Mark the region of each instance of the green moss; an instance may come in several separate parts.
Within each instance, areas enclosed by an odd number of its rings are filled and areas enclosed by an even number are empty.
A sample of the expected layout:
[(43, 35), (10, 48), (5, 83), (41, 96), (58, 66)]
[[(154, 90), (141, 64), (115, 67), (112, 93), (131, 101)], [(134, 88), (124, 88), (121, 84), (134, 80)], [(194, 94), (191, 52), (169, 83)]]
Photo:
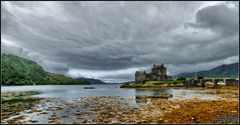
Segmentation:
[[(30, 96), (33, 95), (38, 94), (41, 92), (33, 91), (28, 91), (24, 92), (7, 92), (1, 93), (1, 99), (2, 105), (1, 109), (2, 119), (3, 121), (7, 119), (12, 116), (19, 115), (21, 111), (32, 109), (34, 106), (40, 102), (41, 98), (34, 98)], [(17, 121), (13, 123), (18, 123)]]

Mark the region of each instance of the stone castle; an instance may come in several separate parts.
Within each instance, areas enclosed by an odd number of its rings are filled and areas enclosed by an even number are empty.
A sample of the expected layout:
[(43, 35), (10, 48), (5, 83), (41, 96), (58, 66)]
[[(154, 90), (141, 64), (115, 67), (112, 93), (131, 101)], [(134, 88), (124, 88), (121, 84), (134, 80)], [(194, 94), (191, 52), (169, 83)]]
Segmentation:
[(163, 64), (159, 65), (155, 65), (154, 63), (152, 70), (151, 68), (151, 72), (150, 73), (146, 73), (146, 71), (136, 71), (135, 76), (135, 80), (136, 82), (146, 80), (155, 80), (153, 81), (159, 80), (157, 81), (164, 80), (172, 80), (172, 76), (167, 76), (166, 70), (167, 70), (166, 66), (165, 68)]

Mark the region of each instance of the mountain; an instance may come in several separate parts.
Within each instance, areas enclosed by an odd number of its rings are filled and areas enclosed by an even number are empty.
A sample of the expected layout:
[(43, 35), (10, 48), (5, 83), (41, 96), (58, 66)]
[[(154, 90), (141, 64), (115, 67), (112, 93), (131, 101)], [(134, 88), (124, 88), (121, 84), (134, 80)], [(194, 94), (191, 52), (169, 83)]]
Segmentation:
[(88, 78), (77, 78), (77, 80), (84, 80), (90, 83), (91, 84), (106, 84), (106, 83), (98, 79)]
[(120, 83), (121, 84), (126, 84), (135, 83), (135, 81), (129, 81)]
[(1, 64), (2, 73), (2, 85), (42, 85), (57, 84), (61, 85), (76, 84), (89, 84), (87, 81), (83, 80), (76, 80), (69, 77), (64, 76), (64, 75), (46, 72), (42, 67), (35, 62), (24, 58), (9, 54), (1, 54), (2, 66)]
[(234, 64), (223, 65), (216, 67), (210, 70), (204, 71), (195, 72), (185, 73), (181, 73), (174, 76), (175, 78), (182, 77), (186, 77), (188, 78), (195, 77), (195, 73), (197, 77), (200, 76), (216, 78), (218, 77), (219, 78), (225, 77), (226, 78), (237, 78), (238, 76), (238, 63), (232, 63)]

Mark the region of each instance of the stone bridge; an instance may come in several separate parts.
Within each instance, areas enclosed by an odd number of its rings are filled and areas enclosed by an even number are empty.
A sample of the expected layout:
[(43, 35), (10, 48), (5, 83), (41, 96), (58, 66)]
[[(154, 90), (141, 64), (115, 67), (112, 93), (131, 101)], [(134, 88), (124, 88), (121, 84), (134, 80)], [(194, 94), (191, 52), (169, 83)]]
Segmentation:
[(189, 84), (187, 85), (197, 85), (195, 84), (200, 83), (202, 87), (204, 87), (206, 82), (211, 82), (215, 85), (219, 84), (217, 83), (221, 81), (225, 83), (224, 84), (227, 86), (234, 85), (239, 85), (239, 79), (229, 78), (205, 78), (203, 79), (198, 80), (194, 79), (189, 79), (187, 80)]

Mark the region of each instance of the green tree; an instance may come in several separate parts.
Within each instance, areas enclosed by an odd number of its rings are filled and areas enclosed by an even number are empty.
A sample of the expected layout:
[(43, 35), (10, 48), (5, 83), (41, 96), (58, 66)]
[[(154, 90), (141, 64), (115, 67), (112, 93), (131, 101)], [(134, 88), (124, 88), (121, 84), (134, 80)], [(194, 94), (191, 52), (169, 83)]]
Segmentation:
[(204, 79), (204, 77), (202, 76), (198, 76), (198, 80)]
[(180, 77), (176, 79), (179, 81), (186, 81), (186, 78), (184, 77)]

